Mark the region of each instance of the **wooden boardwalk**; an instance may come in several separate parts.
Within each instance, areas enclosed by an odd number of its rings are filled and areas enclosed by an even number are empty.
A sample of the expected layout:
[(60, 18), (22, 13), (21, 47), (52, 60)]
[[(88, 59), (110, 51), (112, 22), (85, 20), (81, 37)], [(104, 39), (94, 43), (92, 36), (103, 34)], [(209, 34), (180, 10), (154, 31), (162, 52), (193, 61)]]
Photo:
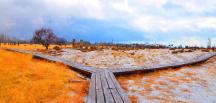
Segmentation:
[(122, 88), (116, 79), (114, 75), (115, 73), (116, 75), (123, 74), (127, 74), (139, 72), (152, 71), (170, 68), (175, 68), (183, 66), (195, 64), (203, 62), (216, 55), (216, 53), (207, 53), (204, 55), (198, 57), (193, 60), (189, 61), (179, 62), (173, 64), (161, 65), (155, 65), (152, 67), (147, 67), (127, 68), (109, 69), (105, 69), (95, 68), (89, 67), (62, 59), (51, 56), (46, 55), (25, 50), (11, 49), (5, 49), (7, 50), (22, 53), (26, 53), (31, 54), (34, 56), (33, 57), (47, 60), (62, 63), (68, 66), (72, 69), (80, 72), (85, 74), (91, 78), (90, 81), (89, 92), (88, 94), (86, 103), (131, 103), (131, 102)]
[(39, 53), (36, 53), (28, 50), (12, 49), (7, 49), (5, 50), (12, 51), (22, 53), (30, 54), (33, 55), (34, 58), (42, 59), (50, 61), (62, 63), (66, 65), (72, 69), (79, 72), (83, 73), (88, 76), (90, 77), (93, 72), (94, 74), (97, 70), (94, 68), (85, 66), (81, 64), (76, 63), (69, 61), (68, 61), (64, 59), (59, 58), (52, 56), (47, 55)]
[(201, 56), (199, 56), (194, 59), (189, 61), (185, 60), (184, 62), (176, 62), (172, 64), (156, 65), (155, 65), (151, 67), (142, 67), (126, 68), (122, 68), (114, 69), (110, 70), (115, 74), (117, 75), (124, 74), (129, 74), (139, 72), (147, 72), (152, 71), (165, 69), (172, 68), (176, 68), (189, 65), (197, 64), (203, 62), (204, 62), (210, 58), (216, 55), (216, 53), (207, 53)]
[(89, 90), (89, 94), (87, 99), (87, 103), (131, 103), (127, 96), (124, 92), (120, 85), (116, 79), (113, 73), (107, 70), (103, 71), (102, 71), (92, 74), (90, 84)]

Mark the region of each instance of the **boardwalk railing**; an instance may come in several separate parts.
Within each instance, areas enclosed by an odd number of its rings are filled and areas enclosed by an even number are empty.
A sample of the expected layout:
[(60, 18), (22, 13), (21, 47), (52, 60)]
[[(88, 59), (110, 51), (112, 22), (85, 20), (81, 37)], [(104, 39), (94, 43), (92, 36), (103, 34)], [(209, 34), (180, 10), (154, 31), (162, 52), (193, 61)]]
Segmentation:
[(183, 66), (195, 64), (203, 62), (216, 55), (216, 53), (208, 53), (204, 55), (200, 56), (195, 59), (190, 61), (178, 62), (174, 64), (160, 65), (155, 66), (155, 65), (152, 67), (146, 67), (128, 68), (108, 69), (93, 68), (91, 67), (84, 66), (80, 64), (69, 61), (51, 56), (45, 55), (40, 53), (36, 53), (31, 51), (15, 49), (7, 49), (5, 50), (12, 51), (22, 53), (26, 53), (31, 54), (34, 56), (33, 57), (47, 60), (51, 61), (58, 62), (62, 63), (70, 67), (71, 67), (71, 69), (84, 73), (90, 77), (91, 77), (90, 81), (89, 92), (87, 98), (87, 103), (131, 103), (131, 102), (118, 82), (115, 77), (114, 74), (126, 74), (140, 72), (151, 71), (164, 69), (169, 68), (175, 68)]

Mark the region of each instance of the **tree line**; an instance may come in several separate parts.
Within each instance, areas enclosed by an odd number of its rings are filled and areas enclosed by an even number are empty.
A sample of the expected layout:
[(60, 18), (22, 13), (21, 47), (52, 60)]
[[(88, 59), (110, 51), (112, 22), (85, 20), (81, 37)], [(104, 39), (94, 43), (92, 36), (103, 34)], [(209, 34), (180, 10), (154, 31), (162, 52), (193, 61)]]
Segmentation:
[[(12, 44), (10, 45), (24, 43), (39, 44), (43, 45), (47, 50), (51, 44), (64, 45), (68, 44), (72, 44), (73, 48), (84, 50), (88, 49), (93, 50), (104, 49), (111, 48), (115, 50), (123, 50), (142, 49), (149, 48), (154, 49), (168, 48), (173, 49), (183, 49), (181, 48), (190, 49), (203, 49), (206, 47), (192, 46), (185, 46), (183, 47), (182, 45), (176, 46), (170, 45), (152, 44), (147, 44), (149, 43), (143, 44), (139, 44), (135, 43), (131, 44), (115, 43), (110, 42), (92, 43), (88, 42), (90, 41), (79, 40), (73, 39), (72, 41), (68, 41), (64, 38), (61, 38), (56, 35), (53, 31), (52, 29), (46, 28), (41, 28), (37, 30), (36, 29), (31, 40), (22, 40), (14, 37), (10, 37), (4, 34), (0, 34), (0, 46), (1, 44), (1, 43), (6, 44)], [(208, 39), (208, 44), (207, 48), (209, 49), (214, 48), (214, 49), (216, 48), (211, 46), (211, 41), (212, 40)]]

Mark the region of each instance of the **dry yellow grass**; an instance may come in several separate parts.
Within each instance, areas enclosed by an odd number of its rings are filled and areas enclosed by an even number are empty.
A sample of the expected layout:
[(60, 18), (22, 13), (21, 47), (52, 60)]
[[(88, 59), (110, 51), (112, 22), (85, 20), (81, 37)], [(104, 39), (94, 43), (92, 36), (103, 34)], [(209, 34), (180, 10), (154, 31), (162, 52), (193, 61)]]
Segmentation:
[[(15, 45), (1, 44), (0, 48), (1, 47), (2, 48), (14, 48), (18, 49), (31, 50), (45, 50), (45, 47), (43, 45), (37, 44), (25, 44)], [(59, 47), (64, 48), (72, 47), (72, 45), (65, 45), (67, 46), (63, 45)], [(51, 45), (50, 44), (49, 49), (51, 49), (56, 46), (60, 46), (58, 45)]]
[(88, 82), (79, 77), (76, 72), (69, 70), (65, 65), (33, 59), (31, 55), (22, 54), (18, 53), (10, 52), (0, 49), (0, 103), (56, 103), (83, 103), (83, 97), (87, 94)]

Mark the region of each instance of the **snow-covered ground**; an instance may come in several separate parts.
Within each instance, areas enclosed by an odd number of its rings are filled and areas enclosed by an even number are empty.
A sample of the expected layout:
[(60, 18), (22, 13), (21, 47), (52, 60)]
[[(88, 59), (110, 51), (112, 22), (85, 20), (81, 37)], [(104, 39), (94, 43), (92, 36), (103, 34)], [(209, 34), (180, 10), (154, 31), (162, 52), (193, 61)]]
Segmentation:
[(136, 99), (133, 99), (134, 102), (143, 103), (177, 103), (175, 102), (182, 103), (216, 103), (216, 57), (214, 57), (206, 62), (206, 63), (195, 66), (189, 66), (180, 68), (176, 70), (164, 70), (151, 73), (136, 74), (128, 76), (124, 76), (118, 77), (118, 79), (123, 88), (126, 90), (128, 95)]
[(138, 50), (120, 51), (108, 50), (96, 51), (86, 52), (82, 52), (79, 50), (68, 49), (64, 49), (60, 57), (70, 61), (76, 62), (88, 66), (100, 68), (126, 68), (144, 66), (148, 66), (171, 63), (184, 61), (187, 60), (193, 59), (198, 56), (203, 54), (203, 52), (198, 51), (187, 53), (172, 54), (170, 50), (166, 49), (152, 49)]

